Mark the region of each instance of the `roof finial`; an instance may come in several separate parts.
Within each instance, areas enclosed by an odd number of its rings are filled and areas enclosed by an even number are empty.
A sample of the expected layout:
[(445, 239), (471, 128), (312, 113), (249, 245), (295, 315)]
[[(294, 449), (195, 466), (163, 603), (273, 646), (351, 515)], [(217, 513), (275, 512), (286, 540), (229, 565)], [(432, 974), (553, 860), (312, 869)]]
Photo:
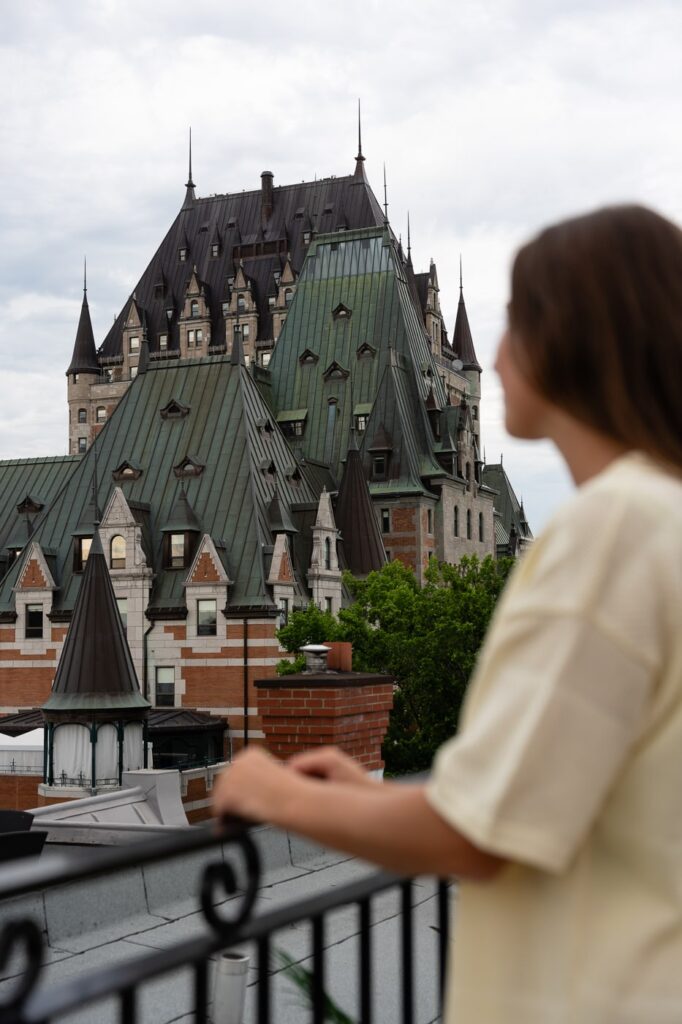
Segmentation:
[(364, 157), (362, 153), (361, 130), (361, 102), (359, 97), (358, 100), (358, 151), (357, 155), (356, 160), (360, 161), (364, 161)]
[(185, 200), (183, 205), (183, 209), (189, 208), (196, 199), (195, 186), (192, 175), (192, 149), (191, 126), (189, 127), (189, 168), (188, 179), (186, 183), (186, 191)]
[(461, 252), (459, 256), (460, 278), (460, 283), (459, 285), (460, 289), (460, 293), (462, 293), (463, 289), (462, 263), (462, 259)]
[(87, 296), (87, 263), (85, 255), (84, 258), (84, 282), (83, 286), (84, 296)]
[(192, 131), (190, 125), (189, 130), (189, 169), (188, 180), (185, 187), (191, 188), (195, 188), (194, 183), (192, 177)]
[(388, 209), (387, 190), (386, 169), (386, 165), (384, 161), (383, 170), (383, 175), (384, 197), (384, 222), (388, 224)]

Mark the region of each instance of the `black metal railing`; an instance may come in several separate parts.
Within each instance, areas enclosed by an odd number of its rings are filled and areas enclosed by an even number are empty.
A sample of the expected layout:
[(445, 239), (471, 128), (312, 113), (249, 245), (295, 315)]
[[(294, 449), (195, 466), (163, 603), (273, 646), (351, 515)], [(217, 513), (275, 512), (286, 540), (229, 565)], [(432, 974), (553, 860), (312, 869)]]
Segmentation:
[[(375, 1004), (382, 996), (377, 987), (381, 979), (373, 949), (372, 924), (373, 899), (391, 888), (400, 892), (400, 1014), (395, 1024), (413, 1024), (420, 979), (415, 976), (414, 881), (379, 871), (333, 890), (269, 911), (252, 913), (261, 877), (258, 849), (245, 823), (232, 822), (219, 828), (204, 826), (130, 847), (91, 851), (85, 856), (56, 857), (12, 862), (0, 872), (0, 900), (163, 861), (227, 843), (226, 849), (240, 853), (237, 865), (221, 859), (206, 865), (201, 876), (200, 901), (207, 927), (205, 934), (124, 962), (101, 966), (85, 974), (41, 986), (45, 942), (39, 925), (28, 917), (9, 920), (0, 933), (0, 969), (22, 950), (27, 967), (0, 998), (0, 1020), (5, 1024), (43, 1024), (112, 996), (118, 1001), (121, 1024), (140, 1024), (139, 995), (146, 982), (188, 966), (193, 972), (193, 1018), (199, 1024), (209, 1021), (208, 961), (217, 952), (250, 941), (256, 944), (258, 977), (255, 990), (257, 1024), (276, 1024), (271, 992), (273, 937), (284, 928), (304, 922), (311, 923), (312, 976), (310, 986), (310, 1020), (315, 1024), (326, 1021), (326, 988), (329, 971), (325, 941), (325, 925), (330, 912), (352, 906), (357, 907), (357, 1019), (360, 1024), (372, 1024)], [(435, 879), (435, 906), (433, 962), (438, 964), (436, 1002), (441, 1006), (445, 974), (448, 937), (448, 883)]]

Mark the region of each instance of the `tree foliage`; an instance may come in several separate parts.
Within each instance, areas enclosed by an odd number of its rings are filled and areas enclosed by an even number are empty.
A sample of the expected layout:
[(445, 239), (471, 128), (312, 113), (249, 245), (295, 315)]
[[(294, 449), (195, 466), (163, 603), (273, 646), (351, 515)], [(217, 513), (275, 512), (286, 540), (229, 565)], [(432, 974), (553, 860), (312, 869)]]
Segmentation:
[(387, 772), (398, 774), (428, 769), (437, 748), (455, 732), (464, 693), (497, 600), (505, 583), (514, 560), (486, 558), (481, 561), (475, 557), (464, 557), (457, 566), (430, 560), (424, 586), (420, 587), (413, 572), (397, 560), (361, 580), (346, 575), (345, 582), (354, 602), (339, 613), (338, 619), (312, 605), (305, 611), (292, 614), (289, 624), (278, 633), (281, 642), (289, 651), (297, 651), (304, 643), (346, 639), (353, 642), (353, 666), (356, 671), (387, 672), (397, 679), (394, 706), (384, 747)]

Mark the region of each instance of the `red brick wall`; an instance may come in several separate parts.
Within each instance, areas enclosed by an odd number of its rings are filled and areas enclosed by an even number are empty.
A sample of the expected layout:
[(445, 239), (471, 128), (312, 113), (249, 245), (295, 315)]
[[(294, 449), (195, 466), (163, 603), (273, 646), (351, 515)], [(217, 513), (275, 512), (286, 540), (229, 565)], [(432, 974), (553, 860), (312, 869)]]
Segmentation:
[(268, 748), (274, 756), (284, 759), (297, 752), (317, 746), (332, 744), (340, 747), (369, 769), (382, 769), (381, 748), (393, 702), (393, 686), (389, 683), (350, 687), (272, 689), (260, 688), (259, 709)]
[(42, 805), (37, 790), (42, 781), (42, 776), (0, 775), (0, 809), (24, 810)]

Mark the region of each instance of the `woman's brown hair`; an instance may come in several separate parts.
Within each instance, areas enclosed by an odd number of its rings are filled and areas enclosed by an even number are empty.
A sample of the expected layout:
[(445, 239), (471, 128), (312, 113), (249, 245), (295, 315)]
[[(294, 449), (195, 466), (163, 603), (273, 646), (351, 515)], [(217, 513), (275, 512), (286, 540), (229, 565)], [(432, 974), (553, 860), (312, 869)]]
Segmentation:
[(549, 227), (518, 251), (513, 267), (510, 312), (511, 338), (521, 369), (541, 394), (582, 422), (629, 447), (640, 449), (663, 461), (682, 468), (682, 232), (676, 225), (646, 208), (634, 205), (607, 208)]

